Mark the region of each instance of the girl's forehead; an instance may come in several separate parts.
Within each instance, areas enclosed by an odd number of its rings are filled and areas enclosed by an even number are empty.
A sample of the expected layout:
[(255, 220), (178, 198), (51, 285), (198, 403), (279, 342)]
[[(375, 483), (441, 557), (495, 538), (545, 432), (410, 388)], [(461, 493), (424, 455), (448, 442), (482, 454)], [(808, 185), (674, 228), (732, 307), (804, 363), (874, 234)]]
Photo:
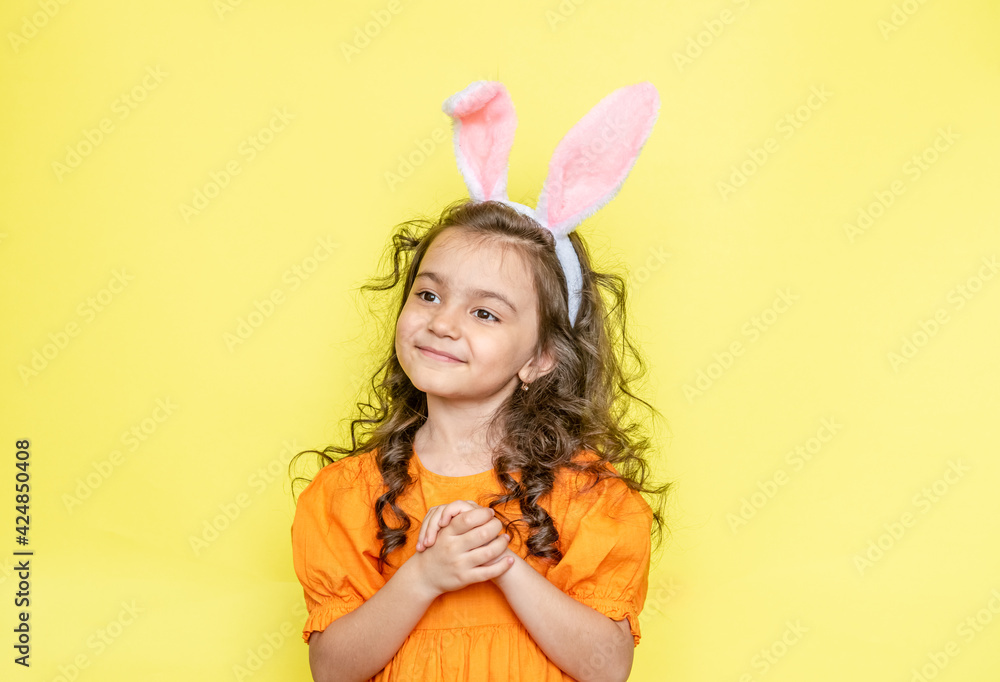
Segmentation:
[(530, 281), (530, 267), (519, 249), (494, 239), (474, 239), (456, 230), (450, 230), (443, 233), (432, 243), (421, 262), (418, 272), (431, 271), (440, 271), (473, 279), (482, 278), (511, 280), (511, 283)]
[(506, 299), (518, 310), (533, 309), (535, 292), (530, 269), (518, 249), (505, 247), (494, 240), (475, 240), (463, 239), (442, 241), (447, 233), (433, 242), (421, 261), (416, 278), (423, 283), (433, 283), (444, 288), (474, 296), (495, 293)]

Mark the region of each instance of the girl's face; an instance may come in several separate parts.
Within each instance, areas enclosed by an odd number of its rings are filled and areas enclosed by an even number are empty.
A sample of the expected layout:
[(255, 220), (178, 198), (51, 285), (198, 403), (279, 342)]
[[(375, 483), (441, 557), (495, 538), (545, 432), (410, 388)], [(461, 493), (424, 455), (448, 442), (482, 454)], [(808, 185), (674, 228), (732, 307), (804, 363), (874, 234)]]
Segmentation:
[(519, 387), (521, 380), (529, 382), (550, 370), (554, 364), (549, 357), (534, 358), (534, 349), (538, 339), (537, 300), (529, 269), (515, 249), (505, 252), (489, 241), (474, 243), (461, 229), (449, 229), (438, 236), (425, 254), (396, 325), (395, 350), (401, 366), (415, 387), (431, 396), (468, 403), (500, 403)]

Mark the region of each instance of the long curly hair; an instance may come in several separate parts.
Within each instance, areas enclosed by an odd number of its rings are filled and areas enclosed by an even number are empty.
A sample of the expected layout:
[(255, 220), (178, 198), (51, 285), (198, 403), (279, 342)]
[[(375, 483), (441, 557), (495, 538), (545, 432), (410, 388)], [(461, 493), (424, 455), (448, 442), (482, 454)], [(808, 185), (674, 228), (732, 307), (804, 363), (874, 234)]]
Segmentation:
[[(371, 380), (369, 402), (357, 402), (358, 411), (350, 423), (351, 445), (301, 451), (289, 464), (290, 473), (298, 457), (314, 453), (321, 468), (336, 461), (375, 450), (384, 488), (374, 505), (382, 545), (377, 568), (381, 572), (392, 552), (405, 545), (408, 531), (419, 529), (422, 519), (411, 519), (396, 503), (412, 481), (408, 471), (415, 434), (427, 419), (426, 395), (414, 387), (399, 363), (394, 347), (395, 326), (427, 250), (444, 231), (460, 229), (475, 239), (490, 240), (517, 251), (529, 264), (538, 298), (538, 349), (547, 348), (555, 355), (556, 367), (533, 382), (529, 391), (515, 390), (487, 424), (487, 442), (498, 443), (492, 456), (496, 476), (505, 491), (488, 501), (507, 532), (528, 533), (524, 544), (531, 555), (557, 562), (563, 557), (558, 547), (559, 534), (540, 500), (551, 491), (560, 469), (584, 473), (594, 484), (615, 476), (644, 496), (654, 515), (652, 533), (659, 545), (665, 526), (664, 503), (673, 483), (653, 487), (647, 454), (651, 440), (640, 419), (630, 419), (630, 411), (639, 404), (661, 417), (656, 409), (633, 393), (633, 384), (645, 374), (645, 360), (627, 335), (626, 282), (620, 275), (593, 271), (586, 246), (576, 230), (568, 235), (580, 260), (583, 278), (579, 313), (574, 327), (568, 319), (568, 286), (556, 254), (554, 236), (537, 222), (500, 202), (463, 199), (446, 206), (437, 220), (417, 219), (398, 224), (386, 255), (392, 272), (369, 279), (361, 291), (399, 293), (391, 298), (393, 328), (383, 330), (387, 352)], [(498, 507), (516, 501), (522, 517), (510, 519)], [(589, 450), (598, 457), (582, 463), (573, 460), (575, 452)], [(311, 480), (300, 476), (291, 481), (305, 483)]]

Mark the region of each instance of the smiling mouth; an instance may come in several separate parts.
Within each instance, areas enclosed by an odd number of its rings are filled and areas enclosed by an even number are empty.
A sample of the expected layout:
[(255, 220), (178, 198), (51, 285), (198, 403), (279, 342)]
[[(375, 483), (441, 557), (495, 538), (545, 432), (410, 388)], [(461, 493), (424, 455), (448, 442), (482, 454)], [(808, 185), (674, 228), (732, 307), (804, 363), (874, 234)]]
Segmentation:
[(421, 352), (428, 357), (445, 362), (452, 363), (457, 363), (461, 361), (441, 353), (438, 353), (428, 348), (418, 347)]

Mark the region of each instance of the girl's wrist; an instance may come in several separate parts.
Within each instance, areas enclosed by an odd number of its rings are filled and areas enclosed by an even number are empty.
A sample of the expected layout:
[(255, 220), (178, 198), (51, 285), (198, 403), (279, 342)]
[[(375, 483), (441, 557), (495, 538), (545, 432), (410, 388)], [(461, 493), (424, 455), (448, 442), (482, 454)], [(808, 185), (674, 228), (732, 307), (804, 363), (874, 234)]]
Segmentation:
[(394, 575), (399, 576), (409, 584), (409, 592), (429, 607), (430, 603), (442, 594), (435, 589), (425, 575), (420, 553), (416, 553), (403, 563)]
[(502, 574), (491, 579), (501, 590), (505, 590), (511, 578), (511, 572), (518, 568), (517, 563), (523, 560), (514, 552), (508, 546), (496, 561), (501, 562), (507, 562), (511, 564)]

